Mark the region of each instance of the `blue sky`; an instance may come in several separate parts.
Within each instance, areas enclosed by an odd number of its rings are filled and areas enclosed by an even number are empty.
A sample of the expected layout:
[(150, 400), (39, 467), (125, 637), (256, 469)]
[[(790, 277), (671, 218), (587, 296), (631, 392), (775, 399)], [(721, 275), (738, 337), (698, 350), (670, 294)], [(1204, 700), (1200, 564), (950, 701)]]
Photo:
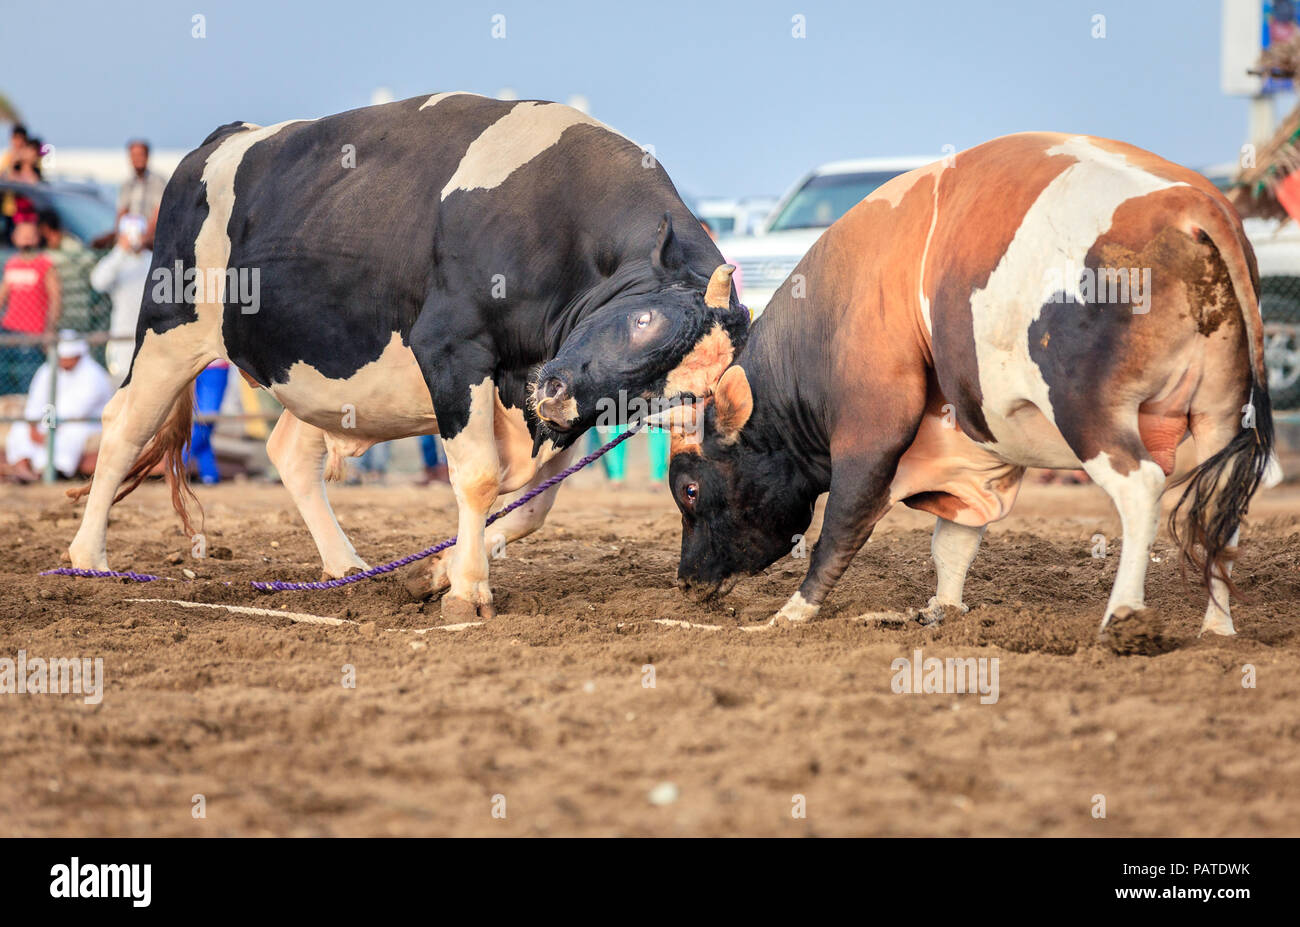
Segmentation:
[[(1232, 159), (1246, 131), (1246, 102), (1219, 92), (1219, 0), (1007, 0), (928, 3), (814, 0), (603, 2), (460, 0), (448, 2), (222, 0), (62, 2), (0, 0), (5, 46), (0, 85), (36, 131), (58, 146), (113, 145), (142, 134), (159, 146), (193, 148), (214, 126), (237, 119), (263, 123), (328, 114), (368, 103), (373, 87), (388, 86), (400, 98), (456, 88), (491, 94), (510, 86), (523, 98), (560, 99), (585, 94), (594, 115), (654, 150), (680, 188), (698, 196), (778, 193), (815, 163), (845, 157), (939, 153), (947, 143), (959, 149), (1008, 132), (1045, 128), (1121, 138), (1191, 166)], [(205, 15), (207, 38), (191, 38), (191, 15)], [(1091, 37), (1094, 13), (1106, 15), (1106, 39)], [(506, 38), (491, 38), (493, 14), (505, 15)], [(791, 37), (793, 15), (806, 16), (806, 39)]]

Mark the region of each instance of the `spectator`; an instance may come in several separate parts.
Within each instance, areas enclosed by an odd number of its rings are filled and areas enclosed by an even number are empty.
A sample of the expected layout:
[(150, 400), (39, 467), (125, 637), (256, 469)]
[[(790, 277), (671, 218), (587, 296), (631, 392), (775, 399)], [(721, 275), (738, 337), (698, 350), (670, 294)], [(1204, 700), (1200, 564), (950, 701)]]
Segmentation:
[(95, 256), (79, 241), (64, 230), (59, 215), (52, 210), (44, 210), (38, 216), (38, 228), (47, 252), (53, 263), (61, 286), (62, 308), (60, 323), (63, 327), (84, 332), (94, 329), (93, 296), (89, 279)]
[(36, 184), (41, 182), (40, 158), (41, 140), (29, 137), (24, 139), (16, 149), (12, 149), (12, 159), (3, 176), (5, 180)]
[[(0, 332), (7, 335), (34, 335), (51, 334), (56, 330), (61, 311), (61, 291), (58, 273), (50, 257), (38, 249), (40, 238), (35, 215), (27, 213), (18, 215), (11, 240), (18, 252), (6, 262), (0, 284)], [(25, 393), (33, 373), (43, 360), (44, 353), (38, 344), (0, 347), (0, 394)]]
[(10, 147), (0, 155), (0, 179), (9, 179), (9, 172), (18, 159), (20, 151), (25, 148), (28, 140), (28, 132), (25, 126), (21, 124), (13, 124), (11, 131)]
[(418, 481), (418, 485), (429, 485), (435, 482), (449, 483), (449, 472), (447, 463), (441, 448), (438, 436), (434, 435), (421, 435), (420, 440), (420, 449), (424, 464), (424, 476)]
[(100, 431), (99, 417), (115, 390), (106, 372), (89, 354), (89, 346), (71, 330), (59, 333), (57, 375), (48, 363), (42, 364), (32, 379), (24, 414), (28, 424), (17, 423), (11, 427), (6, 442), (6, 458), (12, 468), (11, 476), (19, 482), (33, 482), (47, 460), (51, 379), (55, 377), (55, 419), (57, 426), (53, 444), (55, 469), (65, 477), (92, 473), (94, 466), (93, 454), (87, 454), (89, 439)]
[[(199, 374), (195, 381), (195, 410), (198, 416), (214, 415), (220, 412), (229, 374), (229, 363), (223, 359), (213, 362)], [(216, 484), (221, 480), (216, 456), (211, 443), (211, 436), (216, 423), (196, 420), (192, 427), (190, 446), (186, 454), (186, 462), (195, 461), (201, 483), (207, 485)]]
[(110, 294), (112, 303), (109, 333), (115, 339), (126, 339), (110, 341), (105, 355), (109, 373), (120, 383), (128, 373), (133, 354), (137, 319), (144, 295), (152, 254), (143, 247), (144, 224), (137, 218), (124, 217), (119, 223), (119, 232), (114, 249), (95, 266), (90, 275), (90, 283), (96, 290)]
[(133, 176), (120, 188), (118, 200), (117, 219), (119, 223), (124, 215), (142, 216), (145, 224), (143, 239), (145, 248), (152, 248), (158, 210), (165, 186), (165, 179), (148, 169), (150, 147), (146, 141), (137, 139), (128, 142), (127, 148)]

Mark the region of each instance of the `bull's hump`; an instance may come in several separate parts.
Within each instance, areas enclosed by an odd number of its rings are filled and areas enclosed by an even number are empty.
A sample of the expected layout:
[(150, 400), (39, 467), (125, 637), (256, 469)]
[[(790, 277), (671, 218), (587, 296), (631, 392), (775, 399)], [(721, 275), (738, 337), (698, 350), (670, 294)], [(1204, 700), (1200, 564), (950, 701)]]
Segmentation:
[(448, 98), (466, 96), (477, 97), (480, 99), (487, 99), (479, 95), (464, 91), (448, 91), (432, 94), (419, 108), (421, 111), (435, 106)]
[[(574, 125), (589, 125), (612, 132), (608, 127), (579, 110), (561, 104), (526, 101), (518, 103), (471, 142), (452, 176), (443, 187), (440, 197), (443, 201), (454, 192), (496, 188), (515, 172), (558, 143), (565, 130)], [(435, 104), (433, 97), (420, 108)]]

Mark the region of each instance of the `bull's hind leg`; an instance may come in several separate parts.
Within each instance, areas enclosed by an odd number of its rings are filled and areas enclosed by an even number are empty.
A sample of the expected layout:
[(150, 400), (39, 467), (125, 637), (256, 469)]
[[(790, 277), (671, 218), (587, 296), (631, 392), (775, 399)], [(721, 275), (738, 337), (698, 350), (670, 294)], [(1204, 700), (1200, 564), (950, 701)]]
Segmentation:
[[(488, 528), (485, 539), (494, 556), (499, 545), (505, 545), (531, 534), (543, 525), (560, 488), (556, 484), (508, 514)], [(441, 592), (450, 586), (450, 568), (455, 547), (436, 555), (432, 564), (407, 581), (406, 588), (414, 595), (422, 598)], [(528, 484), (506, 501), (507, 505), (568, 467), (577, 456), (578, 446), (574, 446), (558, 454), (542, 466)]]
[(188, 438), (190, 415), (178, 403), (189, 403), (188, 387), (197, 375), (215, 357), (187, 343), (187, 326), (181, 326), (161, 335), (148, 330), (134, 357), (129, 381), (121, 387), (106, 406), (102, 418), (103, 431), (94, 474), (81, 524), (69, 548), (70, 559), (74, 568), (107, 570), (106, 534), (109, 512), (119, 488), (150, 440), (156, 436), (171, 413), (176, 417), (176, 434), (164, 437), (179, 448)]
[(324, 476), (327, 448), (324, 431), (299, 419), (286, 409), (280, 417), (267, 443), (267, 452), (303, 518), (320, 553), (324, 574), (329, 578), (340, 578), (357, 569), (366, 570), (367, 566), (340, 527), (327, 497)]
[(1139, 611), (1145, 607), (1145, 580), (1150, 558), (1150, 551), (1156, 537), (1161, 497), (1166, 480), (1164, 471), (1146, 452), (1135, 432), (1129, 441), (1117, 443), (1111, 451), (1102, 451), (1083, 462), (1083, 468), (1090, 478), (1109, 495), (1120, 515), (1123, 537), (1119, 567), (1101, 626), (1103, 631), (1120, 609)]
[(961, 612), (968, 611), (963, 601), (964, 585), (969, 568), (975, 557), (987, 526), (974, 527), (962, 525), (939, 516), (932, 538), (931, 552), (937, 575), (937, 592), (918, 616), (922, 624), (936, 624), (943, 620), (945, 609), (954, 608)]
[[(1241, 427), (1236, 408), (1230, 406), (1210, 411), (1203, 411), (1194, 407), (1190, 422), (1196, 453), (1196, 459), (1198, 466), (1213, 457), (1230, 444)], [(1227, 580), (1232, 570), (1234, 556), (1230, 553), (1220, 558), (1219, 566), (1223, 572), (1216, 570), (1209, 584), (1209, 599), (1200, 634), (1211, 633), (1230, 637), (1236, 634), (1230, 612), (1230, 590)], [(1229, 550), (1235, 552), (1240, 533), (1239, 525), (1234, 525)], [(1220, 400), (1219, 406), (1228, 405)]]

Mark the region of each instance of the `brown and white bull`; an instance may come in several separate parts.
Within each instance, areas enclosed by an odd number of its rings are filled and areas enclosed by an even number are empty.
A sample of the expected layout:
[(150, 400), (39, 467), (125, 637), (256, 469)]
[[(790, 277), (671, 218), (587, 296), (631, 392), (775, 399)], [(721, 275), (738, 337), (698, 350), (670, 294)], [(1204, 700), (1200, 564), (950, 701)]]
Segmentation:
[(939, 587), (920, 617), (931, 622), (962, 603), (964, 579), (987, 525), (1010, 512), (1026, 467), (1081, 468), (1112, 498), (1122, 520), (1124, 547), (1103, 621), (1144, 607), (1144, 577), (1178, 443), (1191, 434), (1198, 463), (1170, 520), (1182, 551), (1200, 570), (1211, 594), (1202, 629), (1231, 635), (1228, 576), (1242, 517), (1255, 490), (1270, 477), (1272, 433), (1253, 252), (1229, 203), (1202, 176), (1126, 144), (1085, 136), (1031, 133), (1000, 138), (897, 178), (875, 191), (826, 232), (792, 273), (749, 334), (748, 345), (717, 383), (711, 403), (677, 415), (669, 483), (684, 520), (679, 581), (688, 593), (706, 599), (781, 558), (809, 524), (817, 495), (829, 491), (823, 527), (803, 583), (773, 620), (810, 620), (882, 516), (896, 501), (937, 515), (932, 547)]

